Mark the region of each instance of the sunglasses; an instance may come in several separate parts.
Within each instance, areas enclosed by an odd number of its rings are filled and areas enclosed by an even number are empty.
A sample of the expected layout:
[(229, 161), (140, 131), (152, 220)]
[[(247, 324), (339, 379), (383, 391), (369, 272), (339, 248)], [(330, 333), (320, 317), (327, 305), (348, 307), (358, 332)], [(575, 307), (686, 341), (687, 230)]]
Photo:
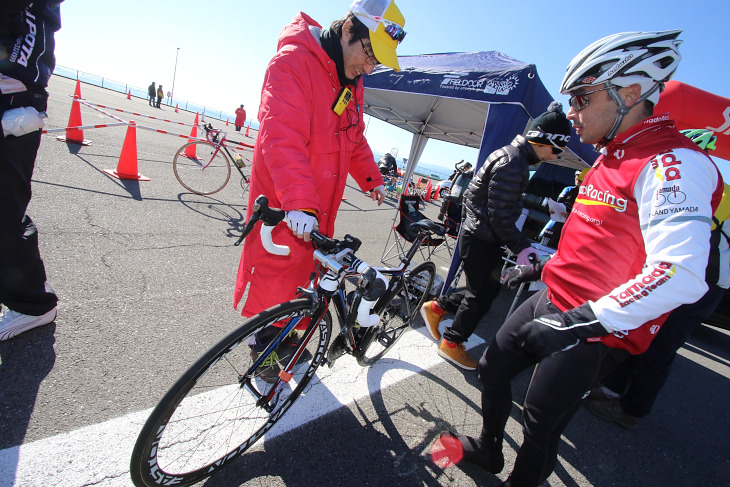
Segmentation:
[(384, 31), (394, 40), (398, 42), (402, 42), (406, 35), (406, 33), (403, 27), (396, 23), (386, 19), (380, 16), (375, 16), (362, 12), (357, 12), (356, 15), (366, 17), (374, 20), (384, 25)]
[(396, 23), (384, 19), (381, 20), (385, 27), (385, 32), (394, 40), (398, 42), (402, 42), (406, 35), (406, 33), (402, 27)]
[(379, 62), (372, 52), (372, 51), (368, 50), (368, 48), (364, 43), (362, 39), (360, 39), (360, 42), (363, 50), (367, 58), (367, 63), (371, 65), (377, 65), (380, 63)]
[(587, 95), (598, 92), (607, 90), (612, 87), (608, 86), (603, 88), (602, 88), (585, 92), (578, 94), (572, 95), (569, 100), (569, 104), (574, 110), (579, 111), (586, 107), (589, 102)]

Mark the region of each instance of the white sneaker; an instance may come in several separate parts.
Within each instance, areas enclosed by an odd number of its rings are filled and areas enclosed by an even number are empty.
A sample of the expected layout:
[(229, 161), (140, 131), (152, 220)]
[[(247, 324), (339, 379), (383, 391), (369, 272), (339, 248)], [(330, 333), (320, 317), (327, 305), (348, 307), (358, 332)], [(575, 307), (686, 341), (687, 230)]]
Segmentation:
[(0, 341), (8, 340), (30, 329), (50, 323), (55, 320), (57, 312), (57, 307), (40, 316), (35, 316), (27, 315), (13, 311), (4, 306), (0, 314)]

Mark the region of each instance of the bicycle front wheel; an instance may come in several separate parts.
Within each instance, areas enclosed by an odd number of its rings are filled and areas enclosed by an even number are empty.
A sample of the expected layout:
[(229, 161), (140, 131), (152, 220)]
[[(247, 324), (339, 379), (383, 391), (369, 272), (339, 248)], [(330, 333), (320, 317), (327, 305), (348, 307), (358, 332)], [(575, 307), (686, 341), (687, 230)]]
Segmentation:
[(430, 294), (436, 273), (435, 264), (431, 262), (424, 262), (408, 271), (402, 282), (379, 314), (382, 322), (378, 325), (361, 331), (363, 335), (360, 344), (361, 350), (357, 356), (358, 363), (363, 366), (370, 366), (384, 356), (393, 346), (403, 333), (412, 325), (419, 314), (419, 310)]
[(181, 185), (188, 190), (198, 195), (208, 195), (216, 193), (225, 187), (230, 177), (231, 171), (230, 160), (221, 147), (206, 141), (193, 141), (181, 147), (175, 155), (173, 162), (174, 174)]
[(271, 429), (307, 386), (323, 358), (331, 331), (331, 318), (328, 311), (313, 331), (289, 377), (283, 371), (280, 375), (289, 381), (278, 380), (277, 373), (285, 368), (304, 337), (290, 335), (268, 357), (257, 369), (251, 369), (259, 355), (254, 351), (264, 349), (282, 333), (270, 333), (275, 322), (279, 327), (293, 320), (299, 320), (299, 324), (307, 324), (311, 313), (311, 300), (298, 299), (271, 308), (249, 319), (244, 325), (227, 336), (200, 358), (172, 387), (154, 409), (140, 432), (132, 453), (130, 473), (135, 486), (191, 485), (210, 475), (250, 448)]

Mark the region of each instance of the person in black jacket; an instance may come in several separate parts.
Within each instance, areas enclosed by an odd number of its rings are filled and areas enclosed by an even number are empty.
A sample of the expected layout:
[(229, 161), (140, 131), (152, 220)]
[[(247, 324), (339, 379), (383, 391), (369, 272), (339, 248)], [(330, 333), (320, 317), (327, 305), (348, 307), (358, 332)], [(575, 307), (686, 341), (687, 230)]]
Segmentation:
[[(525, 136), (517, 135), (510, 144), (497, 150), (490, 155), (473, 178), (464, 195), (459, 251), (464, 264), (466, 287), (464, 291), (425, 302), (420, 311), (428, 331), (435, 340), (441, 340), (438, 352), (440, 356), (466, 370), (475, 370), (479, 363), (466, 352), (464, 343), (473, 332), (481, 319), (489, 310), (500, 289), (500, 271), (503, 253), (501, 248), (504, 244), (517, 255), (517, 262), (527, 264), (531, 253), (535, 253), (528, 239), (514, 226), (522, 211), (522, 195), (529, 181), (529, 167), (557, 158), (570, 139), (570, 125), (559, 102), (553, 102), (546, 112), (536, 118)], [(453, 324), (445, 329), (442, 337), (439, 331), (439, 325), (446, 312), (455, 312)]]
[(155, 84), (155, 82), (153, 82), (149, 85), (148, 89), (149, 105), (155, 107), (156, 105), (156, 96), (157, 90)]
[(394, 156), (389, 153), (385, 153), (381, 158), (378, 163), (380, 172), (384, 176), (388, 175), (391, 176), (397, 176), (397, 162)]
[(0, 340), (6, 340), (35, 327), (50, 323), (55, 319), (57, 296), (46, 280), (45, 268), (39, 252), (37, 230), (31, 218), (25, 213), (31, 198), (31, 179), (40, 142), (48, 95), (45, 89), (55, 66), (54, 49), (54, 32), (60, 28), (60, 0), (41, 0), (27, 1), (7, 0), (0, 3), (0, 51), (8, 54), (0, 59), (0, 115), (3, 119), (3, 130), (0, 136), (0, 301), (2, 308), (0, 315)]

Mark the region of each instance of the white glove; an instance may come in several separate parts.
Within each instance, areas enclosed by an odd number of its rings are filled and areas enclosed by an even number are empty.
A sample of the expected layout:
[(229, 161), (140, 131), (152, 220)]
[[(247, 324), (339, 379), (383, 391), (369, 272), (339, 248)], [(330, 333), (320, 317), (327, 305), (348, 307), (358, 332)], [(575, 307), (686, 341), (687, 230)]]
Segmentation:
[(534, 253), (536, 261), (540, 261), (536, 251), (533, 247), (528, 247), (521, 251), (518, 255), (516, 261), (517, 265), (526, 265), (530, 264), (529, 256)]
[(297, 237), (303, 239), (308, 242), (310, 239), (310, 232), (318, 227), (318, 223), (317, 218), (307, 213), (297, 210), (293, 210), (286, 213), (286, 221), (288, 226)]
[(381, 205), (385, 197), (385, 189), (383, 185), (380, 185), (376, 187), (370, 192), (370, 196), (373, 201), (377, 201), (379, 207)]

